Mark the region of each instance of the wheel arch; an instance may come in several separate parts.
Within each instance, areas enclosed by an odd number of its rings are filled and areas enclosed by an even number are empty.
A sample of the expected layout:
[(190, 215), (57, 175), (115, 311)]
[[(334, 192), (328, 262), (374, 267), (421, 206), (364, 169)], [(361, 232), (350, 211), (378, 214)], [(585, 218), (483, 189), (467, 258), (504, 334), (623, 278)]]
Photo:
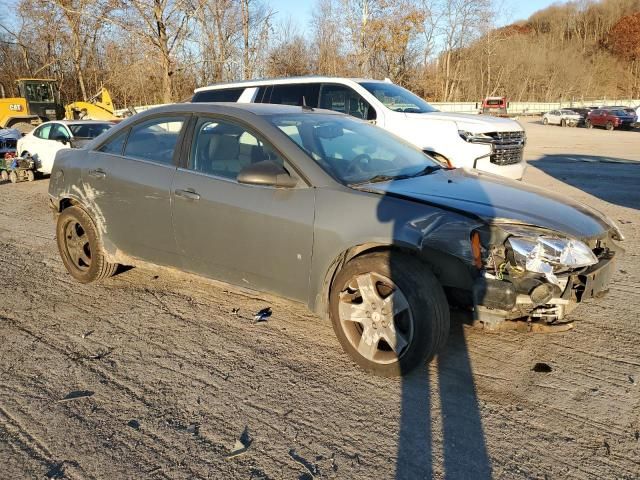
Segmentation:
[(395, 243), (367, 242), (350, 247), (344, 250), (333, 259), (325, 273), (321, 286), (310, 306), (311, 310), (322, 316), (328, 314), (329, 299), (334, 280), (338, 274), (349, 261), (361, 256), (378, 252), (392, 252), (415, 257), (417, 261), (421, 262), (428, 266), (443, 287), (453, 287), (465, 290), (471, 290), (473, 282), (473, 277), (468, 267), (458, 258), (448, 253), (427, 247), (422, 248), (406, 243)]

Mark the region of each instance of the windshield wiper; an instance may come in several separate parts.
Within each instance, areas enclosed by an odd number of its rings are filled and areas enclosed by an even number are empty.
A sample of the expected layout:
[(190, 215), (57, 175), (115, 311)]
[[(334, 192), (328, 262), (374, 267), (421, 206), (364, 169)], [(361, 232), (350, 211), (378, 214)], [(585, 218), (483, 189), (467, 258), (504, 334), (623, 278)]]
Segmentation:
[(407, 178), (411, 178), (428, 175), (434, 173), (434, 172), (442, 169), (444, 167), (442, 167), (438, 165), (429, 165), (422, 170), (414, 174), (407, 176)]

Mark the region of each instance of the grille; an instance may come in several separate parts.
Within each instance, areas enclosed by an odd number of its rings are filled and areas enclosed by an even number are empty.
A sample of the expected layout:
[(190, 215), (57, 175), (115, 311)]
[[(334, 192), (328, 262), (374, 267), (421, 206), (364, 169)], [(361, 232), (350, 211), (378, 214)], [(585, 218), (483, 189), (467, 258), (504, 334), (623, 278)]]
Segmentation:
[(525, 136), (524, 132), (519, 132), (497, 132), (486, 134), (492, 137), (493, 152), (490, 157), (490, 162), (497, 165), (506, 165), (517, 164), (522, 160), (525, 141)]

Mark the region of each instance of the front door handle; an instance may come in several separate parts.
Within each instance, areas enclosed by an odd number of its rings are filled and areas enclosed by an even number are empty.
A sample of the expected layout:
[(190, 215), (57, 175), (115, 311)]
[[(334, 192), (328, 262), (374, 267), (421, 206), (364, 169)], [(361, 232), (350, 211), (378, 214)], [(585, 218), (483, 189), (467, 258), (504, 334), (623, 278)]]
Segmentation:
[(188, 190), (175, 190), (175, 194), (176, 196), (190, 200), (198, 200), (200, 199), (200, 195), (194, 191), (190, 189)]
[(91, 170), (88, 172), (91, 177), (98, 178), (105, 178), (107, 175), (105, 171), (100, 168), (96, 168), (98, 169)]

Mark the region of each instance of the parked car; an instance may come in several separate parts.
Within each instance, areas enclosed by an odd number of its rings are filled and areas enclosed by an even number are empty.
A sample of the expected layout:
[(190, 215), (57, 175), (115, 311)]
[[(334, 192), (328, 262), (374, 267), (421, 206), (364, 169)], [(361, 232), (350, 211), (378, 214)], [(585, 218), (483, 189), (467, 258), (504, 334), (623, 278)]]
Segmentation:
[(579, 115), (580, 115), (580, 121), (578, 122), (578, 126), (584, 126), (589, 113), (590, 112), (596, 108), (588, 107), (573, 107), (570, 109)]
[(324, 108), (348, 114), (375, 124), (403, 138), (434, 157), (447, 166), (474, 168), (514, 179), (521, 179), (526, 168), (523, 153), (526, 139), (524, 130), (516, 121), (506, 118), (440, 112), (421, 98), (409, 91), (388, 81), (360, 80), (337, 77), (300, 77), (282, 79), (241, 82), (204, 87), (196, 90), (191, 102), (273, 103)]
[(45, 174), (50, 174), (57, 152), (64, 149), (81, 147), (88, 142), (113, 126), (113, 122), (97, 121), (71, 121), (61, 120), (43, 123), (34, 130), (18, 140), (17, 149), (20, 156), (31, 155), (36, 163), (38, 172)]
[(608, 130), (613, 130), (616, 128), (630, 128), (637, 122), (637, 117), (621, 109), (598, 109), (589, 113), (586, 123), (586, 128), (591, 128), (594, 126), (604, 127)]
[(57, 243), (62, 260), (70, 275), (84, 284), (114, 275), (118, 264), (134, 265), (140, 261), (166, 265), (250, 288), (272, 292), (306, 304), (320, 315), (328, 315), (344, 349), (364, 369), (383, 375), (406, 373), (434, 355), (446, 342), (449, 326), (448, 294), (474, 310), (478, 319), (493, 324), (522, 316), (557, 323), (579, 302), (604, 294), (615, 265), (621, 233), (612, 221), (583, 205), (532, 186), (467, 169), (446, 169), (409, 143), (369, 123), (335, 112), (277, 105), (189, 103), (161, 107), (132, 116), (82, 149), (59, 151), (49, 186), (50, 203), (57, 216)]
[(577, 126), (582, 118), (580, 114), (572, 110), (568, 109), (561, 109), (559, 110), (553, 110), (544, 114), (542, 120), (544, 125), (559, 125), (563, 127), (568, 126)]

